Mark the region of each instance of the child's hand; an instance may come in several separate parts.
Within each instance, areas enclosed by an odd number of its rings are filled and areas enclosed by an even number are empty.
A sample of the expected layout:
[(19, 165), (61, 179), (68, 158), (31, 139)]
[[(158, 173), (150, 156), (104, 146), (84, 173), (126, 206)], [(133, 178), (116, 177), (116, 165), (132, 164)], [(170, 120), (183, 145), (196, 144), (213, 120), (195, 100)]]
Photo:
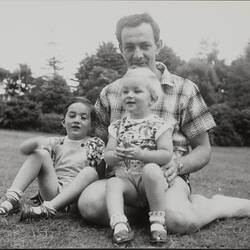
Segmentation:
[(143, 152), (142, 152), (143, 150), (138, 146), (131, 144), (130, 145), (130, 146), (126, 148), (121, 149), (123, 157), (126, 159), (128, 159), (141, 160)]
[(114, 151), (114, 152), (116, 156), (117, 157), (121, 159), (119, 160), (123, 160), (126, 159), (125, 149), (126, 148), (117, 146)]

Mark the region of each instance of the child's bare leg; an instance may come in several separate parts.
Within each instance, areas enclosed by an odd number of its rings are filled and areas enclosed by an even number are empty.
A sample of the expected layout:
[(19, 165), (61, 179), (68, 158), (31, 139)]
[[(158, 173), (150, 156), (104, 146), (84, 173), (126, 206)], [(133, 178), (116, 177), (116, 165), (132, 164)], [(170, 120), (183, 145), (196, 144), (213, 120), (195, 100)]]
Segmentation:
[(45, 203), (46, 205), (55, 209), (58, 210), (63, 208), (77, 199), (80, 195), (83, 190), (91, 183), (97, 180), (98, 180), (98, 175), (95, 169), (90, 167), (85, 167), (73, 180), (70, 184), (69, 184), (56, 196), (51, 200), (50, 201)]
[[(46, 199), (46, 198), (51, 199), (57, 194), (58, 184), (57, 178), (54, 170), (52, 161), (48, 152), (44, 150), (37, 150), (30, 155), (29, 155), (19, 170), (11, 186), (7, 191), (6, 196), (10, 198), (10, 201), (19, 201), (23, 193), (36, 177), (38, 177), (40, 191), (43, 198)], [(4, 213), (2, 207), (5, 208), (5, 212), (12, 209), (12, 204), (8, 203), (8, 201), (4, 201), (4, 202), (0, 204), (0, 214)]]
[(38, 178), (39, 191), (43, 199), (48, 200), (53, 198), (57, 194), (58, 186), (58, 180), (54, 169), (52, 160), (49, 153), (45, 150), (37, 150), (28, 157), (18, 172), (12, 184), (11, 188), (18, 189), (24, 192), (26, 189), (32, 182), (35, 178)]
[(156, 164), (151, 163), (145, 165), (143, 169), (143, 175), (142, 177), (143, 181), (143, 185), (149, 205), (150, 210), (149, 215), (149, 219), (151, 224), (150, 228), (151, 234), (151, 242), (155, 243), (162, 242), (167, 242), (167, 233), (165, 227), (165, 192), (168, 187), (168, 185), (163, 175), (161, 168)]
[(134, 234), (130, 230), (128, 223), (127, 218), (124, 213), (124, 195), (127, 202), (136, 202), (137, 196), (137, 192), (133, 185), (130, 182), (120, 178), (114, 177), (107, 180), (106, 185), (106, 199), (107, 209), (110, 220), (110, 227), (114, 230), (113, 241), (118, 244), (123, 242), (132, 240)]

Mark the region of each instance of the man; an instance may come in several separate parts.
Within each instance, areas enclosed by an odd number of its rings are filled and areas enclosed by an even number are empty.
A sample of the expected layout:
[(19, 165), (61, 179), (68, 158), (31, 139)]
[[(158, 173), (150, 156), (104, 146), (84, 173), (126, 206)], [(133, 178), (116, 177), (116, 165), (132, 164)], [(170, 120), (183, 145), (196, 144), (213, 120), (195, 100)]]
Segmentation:
[[(163, 99), (159, 101), (153, 112), (166, 119), (174, 119), (178, 122), (173, 134), (174, 151), (179, 158), (165, 167), (165, 176), (171, 187), (165, 192), (166, 204), (165, 208), (166, 216), (166, 224), (169, 231), (180, 233), (188, 233), (193, 232), (217, 218), (250, 215), (250, 201), (243, 199), (216, 195), (209, 199), (199, 195), (191, 195), (191, 189), (189, 183), (189, 174), (199, 170), (209, 162), (211, 152), (211, 148), (209, 140), (208, 131), (215, 126), (214, 121), (196, 85), (192, 82), (170, 73), (162, 63), (156, 62), (156, 55), (160, 50), (162, 45), (159, 27), (149, 14), (144, 13), (127, 16), (120, 19), (117, 24), (116, 35), (119, 43), (119, 47), (126, 62), (128, 67), (149, 67), (157, 76), (161, 82), (163, 90), (165, 94)], [(105, 201), (105, 180), (100, 180), (93, 183), (86, 188), (79, 198), (78, 205), (80, 212), (84, 219), (101, 224), (108, 223), (108, 220)], [(118, 80), (110, 84), (103, 89), (96, 103), (96, 107), (101, 119), (101, 123), (96, 132), (98, 136), (107, 141), (107, 128), (110, 123), (120, 118), (124, 111), (121, 105), (119, 93), (120, 89)], [(136, 208), (128, 207), (127, 212), (135, 212)]]

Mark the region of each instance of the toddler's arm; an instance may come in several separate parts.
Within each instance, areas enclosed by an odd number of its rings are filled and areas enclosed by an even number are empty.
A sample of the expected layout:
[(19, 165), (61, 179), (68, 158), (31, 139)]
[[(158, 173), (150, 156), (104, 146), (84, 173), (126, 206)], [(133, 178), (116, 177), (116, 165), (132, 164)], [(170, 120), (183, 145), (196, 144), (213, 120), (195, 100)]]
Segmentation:
[(125, 159), (118, 153), (116, 149), (117, 147), (117, 142), (115, 138), (110, 135), (109, 136), (108, 142), (106, 148), (104, 152), (104, 159), (108, 165), (113, 166), (115, 166), (121, 161)]
[(36, 138), (32, 138), (28, 139), (21, 144), (20, 149), (20, 150), (22, 153), (27, 155), (32, 153), (35, 150), (42, 145), (44, 145), (46, 143), (47, 139), (43, 137), (34, 137)]
[(152, 162), (160, 165), (164, 165), (168, 163), (171, 160), (173, 152), (172, 135), (172, 128), (167, 129), (164, 133), (160, 135), (157, 141), (157, 149), (155, 150), (151, 150), (141, 149), (140, 147), (136, 146), (132, 146), (128, 148), (124, 149), (124, 154), (126, 154), (127, 158), (130, 159), (134, 159), (143, 161), (146, 163), (150, 163)]

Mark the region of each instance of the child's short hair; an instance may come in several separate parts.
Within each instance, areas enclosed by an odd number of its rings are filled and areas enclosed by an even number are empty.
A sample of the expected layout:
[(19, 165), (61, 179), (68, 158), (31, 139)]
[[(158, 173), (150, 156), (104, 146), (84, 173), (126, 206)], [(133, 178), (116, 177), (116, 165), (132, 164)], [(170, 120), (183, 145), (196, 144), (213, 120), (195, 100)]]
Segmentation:
[(96, 125), (98, 121), (98, 117), (94, 106), (90, 100), (84, 97), (77, 96), (75, 97), (71, 97), (67, 103), (66, 104), (64, 111), (64, 117), (66, 116), (69, 106), (74, 103), (81, 103), (85, 105), (90, 109), (91, 127), (91, 136), (95, 135), (94, 134)]
[(120, 84), (124, 84), (127, 80), (134, 81), (138, 79), (141, 81), (143, 81), (146, 87), (149, 91), (151, 95), (153, 102), (156, 102), (162, 94), (163, 93), (162, 91), (161, 84), (156, 75), (153, 71), (146, 67), (137, 67), (135, 68), (129, 68), (128, 70), (121, 80), (122, 80), (122, 83)]

